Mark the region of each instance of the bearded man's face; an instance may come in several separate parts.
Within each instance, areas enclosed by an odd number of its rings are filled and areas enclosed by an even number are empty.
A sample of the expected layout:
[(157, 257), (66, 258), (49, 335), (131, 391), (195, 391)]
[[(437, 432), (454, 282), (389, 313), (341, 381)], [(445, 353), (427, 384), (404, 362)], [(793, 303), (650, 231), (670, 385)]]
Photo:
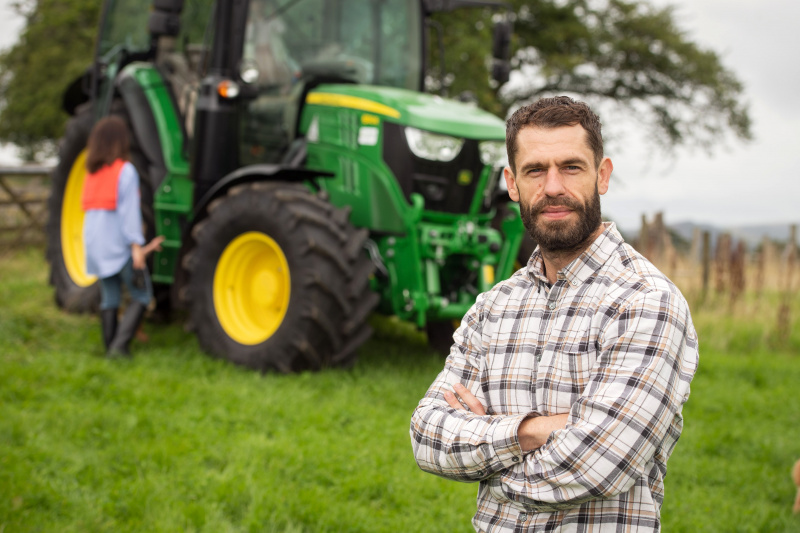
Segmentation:
[[(544, 197), (533, 205), (521, 197), (520, 202), (520, 208), (522, 220), (529, 234), (544, 249), (555, 252), (567, 252), (577, 250), (583, 247), (591, 237), (602, 221), (599, 190), (595, 184), (594, 193), (584, 203), (576, 199), (567, 197)], [(554, 207), (567, 207), (577, 215), (577, 219), (573, 217), (566, 218), (559, 220), (549, 220), (543, 216), (545, 209)]]
[(586, 131), (580, 125), (545, 128), (533, 126), (522, 128), (516, 137), (517, 151), (514, 157), (514, 171), (508, 166), (504, 172), (511, 200), (519, 201), (522, 219), (533, 239), (546, 251), (559, 252), (577, 252), (588, 246), (601, 225), (600, 195), (606, 193), (613, 166), (609, 158), (604, 158), (597, 164), (594, 153), (588, 143)]

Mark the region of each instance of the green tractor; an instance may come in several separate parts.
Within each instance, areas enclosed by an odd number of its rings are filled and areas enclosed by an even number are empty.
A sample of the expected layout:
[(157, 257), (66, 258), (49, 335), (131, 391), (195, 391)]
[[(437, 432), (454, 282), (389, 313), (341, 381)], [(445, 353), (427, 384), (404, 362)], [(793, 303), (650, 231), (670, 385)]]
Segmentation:
[[(96, 310), (99, 299), (98, 281), (86, 274), (80, 202), (88, 133), (97, 118), (115, 113), (128, 121), (133, 139), (131, 160), (139, 171), (145, 236), (165, 235), (163, 247), (150, 262), (158, 309), (185, 307), (204, 351), (250, 368), (288, 372), (353, 364), (357, 348), (372, 334), (367, 317), (374, 311), (398, 317), (426, 330), (433, 345), (448, 346), (454, 327), (477, 296), (512, 271), (523, 233), (518, 207), (496, 204), (505, 157), (503, 120), (469, 105), (423, 92), (429, 43), (438, 26), (429, 20), (435, 12), (465, 7), (497, 6), (495, 2), (451, 0), (105, 0), (94, 64), (64, 92), (64, 108), (71, 114), (53, 178), (48, 235), (48, 256), (57, 304), (72, 312)], [(499, 14), (493, 37), (493, 77), (507, 81), (510, 26)]]

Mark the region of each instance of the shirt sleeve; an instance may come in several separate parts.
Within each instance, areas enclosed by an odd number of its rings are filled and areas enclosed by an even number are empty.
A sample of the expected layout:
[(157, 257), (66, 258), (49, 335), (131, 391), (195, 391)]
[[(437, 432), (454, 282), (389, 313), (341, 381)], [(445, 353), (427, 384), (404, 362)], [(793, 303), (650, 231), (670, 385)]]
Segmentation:
[(141, 245), (145, 244), (145, 240), (142, 231), (142, 225), (140, 204), (139, 177), (135, 167), (129, 162), (122, 167), (118, 182), (118, 190), (117, 209), (120, 219), (123, 238), (128, 246), (135, 243)]
[(510, 475), (524, 480), (524, 497), (536, 501), (551, 503), (580, 503), (591, 499), (612, 497), (629, 490), (637, 480), (652, 468), (652, 461), (656, 453), (671, 453), (682, 426), (681, 408), (689, 396), (689, 384), (698, 364), (697, 341), (685, 301), (678, 295), (665, 291), (646, 294), (634, 301), (609, 323), (600, 339), (601, 352), (585, 392), (572, 407), (566, 428), (552, 433), (545, 445), (527, 456), (524, 463), (514, 468)]
[(444, 368), (429, 389), (412, 416), (410, 432), (415, 459), (420, 468), (427, 472), (458, 481), (479, 481), (522, 461), (522, 453), (517, 436), (518, 426), (527, 415), (477, 415), (472, 412), (451, 408), (442, 395), (447, 391), (452, 391), (454, 383), (461, 383), (475, 395), (482, 404), (486, 405), (485, 397), (479, 379), (481, 364), (486, 352), (481, 333), (483, 306), (485, 295), (481, 294), (454, 334), (454, 343)]

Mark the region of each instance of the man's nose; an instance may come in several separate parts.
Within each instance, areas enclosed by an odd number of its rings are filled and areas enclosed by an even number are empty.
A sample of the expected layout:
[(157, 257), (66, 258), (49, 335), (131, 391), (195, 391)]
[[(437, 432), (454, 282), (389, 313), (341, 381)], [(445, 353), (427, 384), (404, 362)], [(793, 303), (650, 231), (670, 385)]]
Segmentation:
[(544, 191), (545, 196), (556, 197), (566, 193), (564, 186), (563, 177), (558, 168), (550, 168), (545, 176)]

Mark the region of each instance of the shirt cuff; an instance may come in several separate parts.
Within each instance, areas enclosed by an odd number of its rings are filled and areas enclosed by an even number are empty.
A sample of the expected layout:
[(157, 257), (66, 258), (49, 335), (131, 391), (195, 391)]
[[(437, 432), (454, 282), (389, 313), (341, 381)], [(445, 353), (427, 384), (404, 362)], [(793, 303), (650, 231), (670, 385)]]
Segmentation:
[(523, 420), (529, 417), (529, 414), (502, 417), (491, 429), (487, 436), (487, 440), (491, 445), (494, 452), (493, 456), (506, 468), (521, 463), (524, 453), (521, 448), (518, 438), (518, 429)]

